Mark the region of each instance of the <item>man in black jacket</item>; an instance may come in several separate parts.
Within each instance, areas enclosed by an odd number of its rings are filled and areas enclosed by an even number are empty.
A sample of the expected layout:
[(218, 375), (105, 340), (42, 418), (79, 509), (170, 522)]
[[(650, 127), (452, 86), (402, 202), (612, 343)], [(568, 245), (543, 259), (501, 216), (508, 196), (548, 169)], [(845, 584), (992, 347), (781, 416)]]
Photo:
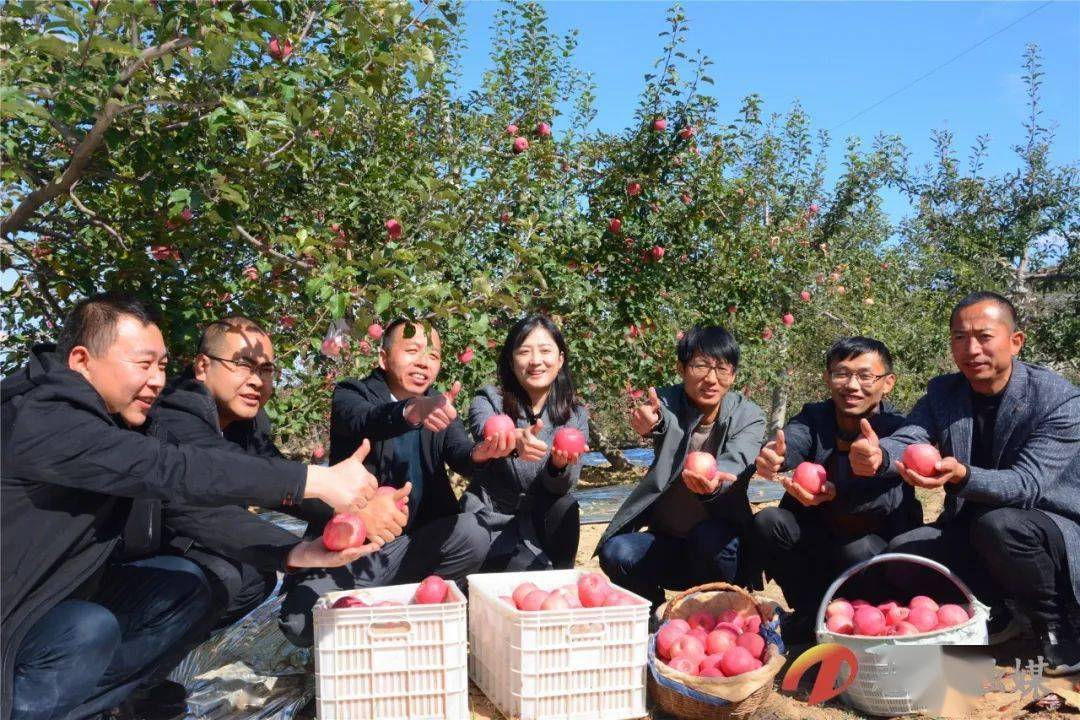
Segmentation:
[[(165, 551), (183, 556), (197, 564), (207, 576), (213, 596), (211, 609), (185, 646), (178, 647), (171, 660), (178, 661), (213, 628), (228, 626), (258, 606), (276, 588), (278, 572), (290, 570), (290, 555), (300, 541), (294, 534), (260, 518), (241, 506), (209, 507), (147, 499), (136, 500), (124, 533), (127, 554), (146, 555)], [(203, 334), (194, 363), (165, 389), (150, 414), (157, 437), (170, 443), (240, 452), (273, 459), (285, 459), (271, 438), (269, 420), (263, 408), (272, 395), (275, 372), (273, 343), (266, 331), (251, 319), (233, 315), (211, 324)], [(359, 513), (371, 538), (398, 537), (406, 523), (406, 513), (395, 507), (395, 496), (376, 496)], [(318, 500), (279, 508), (289, 514), (321, 527), (334, 512)], [(345, 564), (341, 553), (328, 552), (317, 542), (311, 550), (310, 566), (333, 567)], [(169, 663), (163, 663), (163, 675)]]
[[(2, 718), (84, 718), (116, 706), (155, 670), (160, 661), (207, 610), (208, 593), (202, 573), (190, 561), (171, 557), (121, 563), (114, 556), (133, 498), (144, 497), (210, 505), (242, 504), (289, 505), (313, 497), (343, 511), (358, 511), (374, 493), (375, 480), (363, 467), (363, 450), (334, 468), (321, 468), (227, 452), (168, 445), (148, 435), (147, 413), (164, 385), (167, 354), (154, 314), (135, 300), (105, 295), (78, 302), (65, 322), (58, 349), (37, 347), (27, 367), (2, 381), (0, 479), (0, 546), (4, 576), (0, 588), (2, 675)], [(296, 554), (297, 564), (308, 565), (304, 544)], [(352, 550), (358, 556), (375, 548)]]
[[(921, 523), (921, 508), (911, 488), (895, 480), (855, 477), (847, 457), (850, 444), (859, 436), (861, 419), (867, 419), (879, 436), (887, 436), (903, 424), (905, 418), (883, 400), (895, 384), (890, 350), (880, 341), (865, 337), (851, 337), (838, 340), (826, 354), (824, 379), (831, 396), (825, 401), (805, 405), (760, 452), (755, 463), (760, 476), (782, 482), (787, 492), (778, 507), (765, 509), (755, 515), (752, 525), (752, 544), (766, 573), (778, 581), (795, 612), (784, 625), (785, 641), (809, 640), (816, 611), (829, 584), (848, 567), (880, 554), (893, 536)], [(803, 461), (825, 466), (828, 478), (822, 492), (813, 494), (780, 473), (793, 470)]]
[(337, 385), (331, 407), (331, 462), (350, 455), (362, 441), (371, 441), (372, 449), (365, 462), (381, 484), (401, 487), (411, 482), (408, 525), (401, 537), (383, 546), (379, 552), (353, 563), (349, 568), (310, 571), (287, 578), (280, 624), (284, 633), (294, 643), (305, 647), (313, 644), (312, 608), (318, 597), (330, 591), (419, 581), (430, 573), (455, 581), (480, 568), (490, 544), (490, 535), (472, 514), (459, 514), (459, 504), (450, 485), (446, 465), (467, 478), (481, 462), (508, 455), (514, 448), (513, 435), (504, 434), (473, 444), (452, 403), (461, 389), (457, 381), (448, 393), (436, 393), (432, 388), (441, 366), (441, 342), (437, 331), (399, 319), (386, 328), (380, 353), (380, 368), (363, 380), (346, 380)]

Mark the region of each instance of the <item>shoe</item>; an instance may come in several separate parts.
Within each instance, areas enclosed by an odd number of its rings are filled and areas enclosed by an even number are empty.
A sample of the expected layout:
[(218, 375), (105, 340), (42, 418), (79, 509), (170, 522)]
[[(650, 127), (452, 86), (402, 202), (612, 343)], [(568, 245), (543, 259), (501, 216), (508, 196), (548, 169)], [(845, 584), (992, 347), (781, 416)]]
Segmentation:
[(1051, 626), (1041, 633), (1040, 641), (1041, 653), (1046, 664), (1043, 673), (1048, 676), (1061, 676), (1080, 672), (1080, 640), (1075, 633), (1066, 628)]
[(993, 646), (1002, 644), (1019, 636), (1022, 630), (1021, 624), (1011, 611), (1005, 605), (998, 608), (991, 608), (989, 618), (987, 622), (988, 638), (988, 645)]

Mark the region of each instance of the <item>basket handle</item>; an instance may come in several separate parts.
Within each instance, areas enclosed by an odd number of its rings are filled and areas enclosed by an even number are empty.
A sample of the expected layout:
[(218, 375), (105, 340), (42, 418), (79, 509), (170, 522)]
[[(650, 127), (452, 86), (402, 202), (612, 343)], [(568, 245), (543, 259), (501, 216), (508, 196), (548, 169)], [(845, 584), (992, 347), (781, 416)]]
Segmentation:
[(954, 584), (970, 602), (977, 603), (978, 601), (968, 586), (954, 573), (950, 569), (934, 560), (920, 556), (903, 553), (885, 553), (871, 558), (856, 564), (844, 571), (829, 587), (824, 595), (817, 614), (816, 626), (820, 626), (823, 622), (827, 606), (840, 586), (852, 576), (873, 565), (889, 562), (901, 561), (923, 566), (936, 571)]
[(744, 596), (753, 603), (755, 610), (764, 622), (766, 619), (758, 607), (758, 601), (747, 591), (741, 587), (724, 582), (719, 581), (695, 586), (683, 591), (666, 604), (664, 614), (663, 620), (666, 621), (670, 619), (672, 610), (677, 604), (689, 596), (700, 592), (721, 591), (731, 591)]

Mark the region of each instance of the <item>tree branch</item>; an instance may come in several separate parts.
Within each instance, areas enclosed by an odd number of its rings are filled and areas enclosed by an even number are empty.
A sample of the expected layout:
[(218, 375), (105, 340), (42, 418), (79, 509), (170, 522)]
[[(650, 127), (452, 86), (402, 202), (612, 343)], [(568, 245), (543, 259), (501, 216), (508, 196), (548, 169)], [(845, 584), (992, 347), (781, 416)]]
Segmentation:
[(235, 225), (234, 229), (242, 238), (262, 252), (273, 258), (297, 268), (308, 270), (312, 269), (313, 265), (305, 261), (292, 258), (277, 251), (270, 247), (268, 242), (261, 241), (250, 234), (246, 229), (239, 225)]
[(145, 50), (121, 72), (118, 82), (110, 89), (109, 96), (94, 125), (75, 149), (70, 162), (59, 179), (33, 191), (7, 216), (0, 221), (0, 236), (7, 236), (19, 231), (38, 208), (69, 191), (86, 170), (92, 157), (102, 144), (107, 131), (124, 106), (119, 100), (126, 86), (140, 69), (156, 59), (193, 44), (194, 40), (189, 37), (180, 37)]
[(75, 194), (73, 185), (68, 194), (76, 208), (90, 219), (92, 224), (105, 230), (117, 240), (125, 251), (129, 249), (127, 244), (121, 234), (104, 221), (93, 211), (88, 208), (79, 200)]

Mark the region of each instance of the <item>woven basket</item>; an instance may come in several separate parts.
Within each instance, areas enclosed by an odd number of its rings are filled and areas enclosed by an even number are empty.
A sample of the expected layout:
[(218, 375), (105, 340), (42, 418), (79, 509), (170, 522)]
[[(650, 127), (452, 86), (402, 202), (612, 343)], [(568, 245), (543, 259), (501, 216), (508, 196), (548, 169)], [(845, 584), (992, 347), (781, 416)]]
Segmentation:
[[(888, 553), (856, 564), (840, 575), (827, 590), (817, 613), (816, 634), (819, 643), (838, 643), (851, 650), (859, 663), (855, 679), (842, 696), (848, 704), (867, 714), (891, 717), (926, 712), (919, 702), (917, 685), (932, 681), (935, 674), (940, 675), (940, 669), (933, 666), (929, 657), (922, 671), (925, 678), (899, 677), (882, 651), (890, 646), (937, 645), (986, 645), (988, 641), (987, 622), (989, 609), (976, 599), (966, 584), (946, 567), (930, 559), (908, 554)], [(945, 629), (904, 636), (861, 637), (830, 632), (824, 625), (826, 608), (846, 581), (871, 566), (884, 563), (910, 563), (932, 569), (949, 580), (966, 598), (965, 608), (972, 614), (967, 622)], [(842, 672), (840, 680), (845, 681), (849, 673)]]
[(648, 664), (648, 691), (654, 702), (665, 712), (687, 720), (724, 720), (751, 717), (761, 706), (773, 691), (773, 680), (784, 666), (784, 646), (777, 630), (779, 619), (774, 610), (775, 604), (760, 600), (742, 588), (721, 582), (689, 588), (664, 606), (663, 621), (686, 617), (703, 610), (716, 614), (728, 608), (756, 612), (762, 619), (762, 633), (766, 638), (765, 664), (761, 668), (734, 678), (702, 678), (682, 673), (668, 666), (655, 655), (655, 635), (650, 637)]

